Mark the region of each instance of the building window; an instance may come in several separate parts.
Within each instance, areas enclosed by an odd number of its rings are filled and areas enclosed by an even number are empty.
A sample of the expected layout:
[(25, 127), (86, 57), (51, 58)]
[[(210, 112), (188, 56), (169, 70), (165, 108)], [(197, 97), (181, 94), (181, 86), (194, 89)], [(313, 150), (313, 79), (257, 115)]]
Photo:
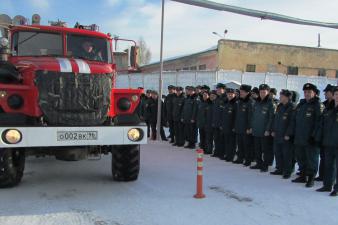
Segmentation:
[(179, 68), (175, 70), (178, 72), (182, 70)]
[(338, 70), (336, 70), (336, 78), (338, 78)]
[(298, 67), (292, 66), (288, 66), (287, 69), (287, 74), (290, 75), (298, 75)]
[(189, 68), (191, 69), (189, 70), (193, 71), (197, 70), (197, 67), (195, 66), (193, 66)]
[(183, 70), (185, 71), (189, 70), (189, 67), (184, 67)]
[(247, 64), (246, 68), (246, 72), (256, 72), (256, 65), (252, 64)]
[(203, 65), (199, 65), (199, 70), (206, 70), (206, 65), (204, 63)]
[(318, 72), (318, 76), (326, 76), (326, 70), (324, 69), (319, 69)]

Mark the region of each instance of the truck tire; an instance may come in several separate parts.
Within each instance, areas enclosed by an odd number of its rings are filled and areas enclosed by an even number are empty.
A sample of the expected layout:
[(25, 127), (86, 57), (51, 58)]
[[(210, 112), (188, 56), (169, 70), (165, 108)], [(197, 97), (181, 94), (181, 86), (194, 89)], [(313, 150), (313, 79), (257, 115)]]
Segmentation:
[(24, 169), (25, 165), (25, 149), (19, 148), (15, 148), (11, 149), (0, 149), (0, 188), (4, 188), (13, 187), (19, 184), (20, 183), (23, 176)]
[(126, 145), (122, 146), (115, 146), (112, 152), (112, 175), (114, 180), (119, 181), (125, 181), (123, 182), (133, 181), (137, 180), (139, 174), (140, 166), (140, 146), (138, 145)]

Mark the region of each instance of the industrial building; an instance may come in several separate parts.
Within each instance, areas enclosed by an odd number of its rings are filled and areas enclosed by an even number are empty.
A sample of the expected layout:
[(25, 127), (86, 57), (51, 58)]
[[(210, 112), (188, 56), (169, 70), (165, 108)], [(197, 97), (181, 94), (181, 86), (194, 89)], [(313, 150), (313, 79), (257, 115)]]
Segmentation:
[[(338, 50), (321, 48), (288, 45), (234, 40), (220, 39), (217, 46), (212, 47), (204, 51), (182, 56), (172, 58), (164, 60), (164, 71), (206, 70), (234, 70), (243, 72), (270, 73), (281, 73), (291, 75), (326, 76), (330, 78), (338, 78)], [(141, 71), (144, 73), (158, 72), (160, 68), (160, 62), (155, 62), (141, 67)]]

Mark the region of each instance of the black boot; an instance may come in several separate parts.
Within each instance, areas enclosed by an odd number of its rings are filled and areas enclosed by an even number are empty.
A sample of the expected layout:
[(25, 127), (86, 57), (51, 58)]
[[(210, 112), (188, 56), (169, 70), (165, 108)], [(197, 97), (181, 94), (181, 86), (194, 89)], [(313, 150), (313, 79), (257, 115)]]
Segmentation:
[(225, 160), (226, 162), (230, 162), (234, 160), (233, 159), (229, 157), (226, 157)]
[(246, 161), (244, 164), (245, 167), (251, 166), (251, 161)]
[(323, 178), (319, 176), (315, 178), (315, 181), (323, 181)]
[(306, 177), (307, 176), (301, 176), (297, 177), (297, 178), (292, 180), (293, 183), (306, 183), (307, 182)]
[(260, 172), (268, 172), (268, 165), (265, 165), (261, 167)]
[(283, 179), (289, 179), (291, 176), (291, 174), (284, 174), (283, 177)]
[(194, 144), (189, 144), (188, 147), (190, 149), (195, 149), (196, 147), (196, 145)]
[(212, 157), (219, 157), (215, 154), (213, 153), (209, 156)]
[(256, 164), (256, 165), (250, 167), (250, 169), (261, 169), (261, 165), (260, 164)]
[(311, 174), (308, 178), (307, 182), (305, 186), (308, 188), (315, 186), (314, 185), (314, 176), (312, 175)]
[(238, 159), (232, 162), (235, 164), (242, 164), (243, 162), (243, 160), (242, 159)]
[(272, 175), (283, 175), (282, 171), (277, 169), (274, 171), (269, 173)]
[(332, 187), (331, 187), (324, 186), (316, 190), (318, 192), (331, 192), (332, 191)]
[(338, 195), (337, 191), (335, 190), (333, 190), (330, 194), (330, 196), (335, 197)]

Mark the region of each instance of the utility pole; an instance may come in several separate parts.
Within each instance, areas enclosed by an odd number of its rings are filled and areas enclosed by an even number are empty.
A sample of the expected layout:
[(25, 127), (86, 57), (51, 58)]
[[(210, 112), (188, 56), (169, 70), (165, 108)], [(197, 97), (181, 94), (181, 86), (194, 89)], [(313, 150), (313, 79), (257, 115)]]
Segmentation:
[(161, 139), (160, 134), (161, 123), (162, 105), (162, 100), (161, 102), (162, 96), (163, 77), (163, 40), (164, 22), (164, 12), (165, 0), (162, 0), (162, 8), (161, 27), (161, 33), (160, 60), (160, 67), (159, 86), (158, 105), (156, 131), (157, 129), (156, 135), (156, 139), (159, 140)]

